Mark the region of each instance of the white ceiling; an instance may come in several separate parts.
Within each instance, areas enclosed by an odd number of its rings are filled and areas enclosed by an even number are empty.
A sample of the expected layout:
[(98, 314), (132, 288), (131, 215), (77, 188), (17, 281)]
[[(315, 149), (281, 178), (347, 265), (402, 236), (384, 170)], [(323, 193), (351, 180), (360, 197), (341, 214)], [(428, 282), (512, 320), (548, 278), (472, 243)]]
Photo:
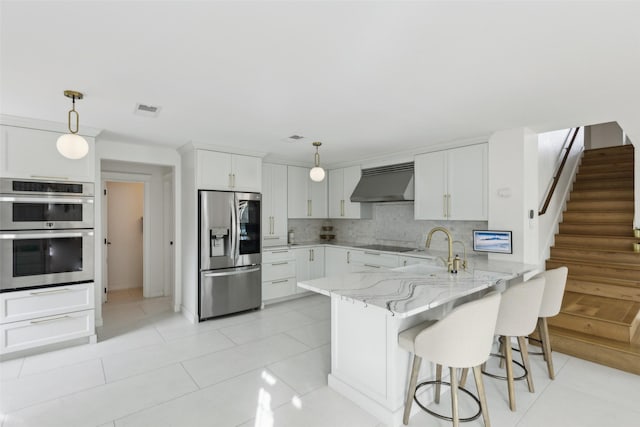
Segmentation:
[[(63, 122), (71, 102), (61, 94), (66, 88), (85, 92), (85, 99), (77, 103), (82, 125), (104, 129), (104, 137), (177, 147), (191, 141), (256, 150), (286, 161), (312, 161), (312, 140), (322, 140), (321, 156), (324, 163), (350, 161), (449, 141), (485, 138), (496, 130), (525, 126), (540, 131), (615, 120), (620, 116), (640, 113), (640, 4), (636, 2), (375, 2), (281, 2), (57, 1), (37, 2), (1, 1), (0, 113)], [(137, 102), (161, 106), (160, 117), (153, 119), (132, 114)], [(294, 133), (305, 136), (304, 143), (290, 144), (282, 141)]]

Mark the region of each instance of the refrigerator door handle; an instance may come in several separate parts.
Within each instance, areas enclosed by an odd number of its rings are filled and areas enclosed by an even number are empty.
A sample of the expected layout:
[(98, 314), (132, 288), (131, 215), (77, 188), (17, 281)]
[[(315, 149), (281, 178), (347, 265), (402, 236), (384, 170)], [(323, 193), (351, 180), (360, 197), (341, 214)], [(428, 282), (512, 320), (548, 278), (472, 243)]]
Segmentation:
[(235, 196), (231, 200), (231, 207), (230, 205), (231, 213), (231, 226), (232, 230), (231, 235), (231, 250), (230, 257), (232, 258), (234, 266), (238, 261), (238, 251), (239, 241), (238, 243), (239, 235), (239, 226), (237, 216), (238, 203), (237, 196), (233, 195)]
[(203, 277), (219, 277), (236, 275), (248, 273), (255, 272), (260, 270), (260, 267), (255, 267), (255, 268), (236, 270), (231, 271), (215, 272), (207, 273), (203, 273)]

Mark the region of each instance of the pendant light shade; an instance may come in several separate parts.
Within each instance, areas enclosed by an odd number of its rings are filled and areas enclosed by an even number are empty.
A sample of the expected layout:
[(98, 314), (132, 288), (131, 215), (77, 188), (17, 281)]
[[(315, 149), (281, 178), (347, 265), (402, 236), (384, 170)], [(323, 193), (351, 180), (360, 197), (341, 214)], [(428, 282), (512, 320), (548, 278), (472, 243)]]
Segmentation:
[(320, 142), (313, 142), (313, 146), (316, 148), (315, 159), (315, 167), (312, 168), (309, 173), (310, 179), (316, 182), (320, 182), (324, 180), (326, 174), (324, 169), (320, 165), (320, 158), (318, 150), (322, 143)]
[(86, 156), (89, 149), (87, 141), (82, 136), (73, 133), (61, 135), (57, 140), (56, 147), (60, 154), (69, 159), (80, 159)]
[[(81, 136), (77, 134), (79, 127), (79, 115), (75, 108), (75, 99), (83, 99), (83, 94), (79, 92), (70, 90), (65, 90), (64, 95), (72, 99), (72, 108), (68, 113), (68, 128), (70, 133), (62, 135), (57, 139), (56, 147), (59, 153), (65, 157), (71, 159), (80, 159), (86, 156), (89, 150), (88, 142)], [(73, 115), (75, 118), (75, 129), (73, 129), (71, 124)]]

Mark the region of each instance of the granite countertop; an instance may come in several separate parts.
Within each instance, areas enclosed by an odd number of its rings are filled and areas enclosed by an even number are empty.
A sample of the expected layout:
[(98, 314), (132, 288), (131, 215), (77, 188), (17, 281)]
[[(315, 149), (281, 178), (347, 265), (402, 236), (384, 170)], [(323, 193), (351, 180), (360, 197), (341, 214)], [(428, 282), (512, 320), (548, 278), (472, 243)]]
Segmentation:
[(450, 273), (443, 267), (426, 265), (414, 265), (389, 270), (352, 273), (300, 282), (298, 286), (305, 289), (329, 296), (338, 296), (344, 299), (362, 303), (366, 306), (381, 310), (393, 316), (404, 318), (429, 310), (455, 300), (504, 283), (509, 280), (535, 270), (538, 266), (510, 262), (484, 261), (478, 260), (470, 264), (469, 268), (456, 274)]

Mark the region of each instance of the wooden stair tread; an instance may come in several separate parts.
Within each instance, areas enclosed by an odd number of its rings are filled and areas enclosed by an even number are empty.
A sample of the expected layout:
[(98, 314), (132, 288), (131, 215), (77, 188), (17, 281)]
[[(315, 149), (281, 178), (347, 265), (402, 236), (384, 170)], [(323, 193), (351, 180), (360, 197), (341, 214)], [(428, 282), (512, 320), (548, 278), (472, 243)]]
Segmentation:
[(638, 280), (634, 280), (614, 278), (602, 278), (591, 276), (592, 275), (586, 276), (576, 274), (569, 273), (567, 281), (577, 281), (594, 283), (609, 284), (618, 286), (622, 286), (640, 289), (640, 277)]
[(599, 266), (610, 267), (628, 270), (635, 270), (640, 271), (640, 265), (633, 263), (602, 262), (588, 261), (570, 259), (558, 257), (559, 258), (553, 258), (553, 257), (549, 259), (549, 261), (560, 262), (566, 262), (572, 264), (582, 265), (589, 266)]
[(586, 295), (573, 292), (565, 292), (561, 310), (562, 313), (580, 317), (622, 325), (631, 327), (638, 322), (638, 314), (640, 311), (640, 302), (629, 301), (625, 301), (594, 295)]
[(549, 326), (549, 330), (551, 338), (551, 348), (555, 351), (608, 366), (628, 372), (640, 375), (640, 344), (637, 344), (638, 340), (627, 343), (622, 342), (566, 329), (561, 327)]

